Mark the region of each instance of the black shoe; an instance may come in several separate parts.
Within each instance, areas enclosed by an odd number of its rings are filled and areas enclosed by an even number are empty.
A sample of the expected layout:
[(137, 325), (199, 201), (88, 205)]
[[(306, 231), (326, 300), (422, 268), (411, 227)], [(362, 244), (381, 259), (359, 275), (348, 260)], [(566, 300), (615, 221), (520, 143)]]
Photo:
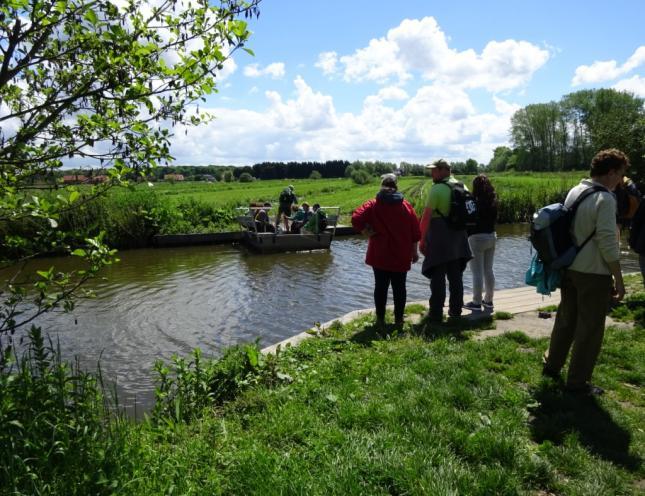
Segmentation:
[(593, 385), (589, 383), (582, 385), (569, 385), (565, 386), (565, 389), (568, 393), (577, 395), (586, 396), (600, 396), (604, 394), (604, 389), (598, 386)]
[(442, 323), (443, 321), (443, 314), (428, 314), (428, 322), (433, 323)]
[(557, 381), (561, 381), (561, 376), (559, 371), (557, 372), (550, 368), (545, 365), (542, 370), (542, 376), (550, 378)]

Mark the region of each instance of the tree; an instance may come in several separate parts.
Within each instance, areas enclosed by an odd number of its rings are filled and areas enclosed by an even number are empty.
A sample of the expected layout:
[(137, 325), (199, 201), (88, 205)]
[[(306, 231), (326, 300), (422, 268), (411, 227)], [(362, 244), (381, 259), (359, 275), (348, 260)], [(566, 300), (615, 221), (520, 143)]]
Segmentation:
[[(259, 0), (223, 0), (211, 7), (209, 0), (125, 0), (119, 3), (106, 0), (11, 0), (0, 5), (0, 203), (1, 267), (16, 266), (19, 262), (44, 252), (63, 250), (83, 258), (90, 268), (63, 274), (52, 270), (40, 272), (30, 315), (21, 313), (26, 293), (11, 285), (7, 294), (0, 294), (6, 303), (0, 307), (0, 335), (29, 323), (39, 314), (59, 305), (71, 308), (74, 295), (85, 280), (110, 261), (113, 254), (98, 238), (87, 240), (86, 246), (74, 248), (69, 245), (68, 234), (57, 227), (60, 214), (73, 209), (155, 165), (172, 159), (169, 144), (172, 126), (177, 124), (196, 125), (208, 119), (194, 104), (216, 90), (217, 73), (235, 50), (243, 47), (250, 35), (244, 17), (257, 16)], [(78, 158), (108, 167), (109, 181), (84, 192), (71, 188), (51, 195), (27, 190), (33, 178), (47, 175), (60, 168), (64, 160)], [(20, 235), (20, 223), (37, 223), (36, 237)]]
[(495, 147), (493, 157), (489, 163), (487, 168), (497, 171), (502, 171), (506, 170), (509, 164), (509, 161), (513, 153), (511, 149), (505, 146)]
[(313, 180), (321, 179), (322, 177), (321, 173), (317, 170), (313, 170), (310, 174), (309, 177), (309, 179), (315, 179)]
[(239, 182), (244, 183), (252, 182), (254, 181), (254, 177), (249, 173), (247, 172), (243, 172), (239, 177)]

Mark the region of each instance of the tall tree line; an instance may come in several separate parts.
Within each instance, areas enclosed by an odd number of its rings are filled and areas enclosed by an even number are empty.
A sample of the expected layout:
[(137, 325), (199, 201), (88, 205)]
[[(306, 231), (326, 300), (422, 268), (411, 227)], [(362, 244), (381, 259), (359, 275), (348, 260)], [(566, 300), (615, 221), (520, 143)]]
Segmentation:
[(632, 166), (630, 174), (641, 179), (645, 179), (645, 115), (644, 100), (630, 93), (608, 89), (581, 90), (565, 96), (558, 102), (553, 102), (529, 105), (517, 111), (511, 119), (511, 134), (512, 150), (507, 147), (497, 147), (489, 166), (495, 170), (513, 169), (518, 170), (557, 171), (587, 168), (594, 154), (603, 148), (619, 148), (629, 155)]

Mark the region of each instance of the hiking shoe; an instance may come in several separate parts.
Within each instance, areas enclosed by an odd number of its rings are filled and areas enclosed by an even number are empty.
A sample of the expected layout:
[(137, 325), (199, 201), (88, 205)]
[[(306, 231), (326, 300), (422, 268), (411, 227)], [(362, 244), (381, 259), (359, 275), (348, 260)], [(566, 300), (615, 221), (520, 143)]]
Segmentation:
[(566, 385), (565, 390), (569, 393), (577, 395), (588, 396), (600, 396), (604, 394), (604, 389), (598, 386), (593, 385), (588, 383), (581, 385)]
[(481, 311), (482, 307), (480, 304), (476, 304), (476, 303), (472, 301), (463, 305), (463, 308), (474, 311)]
[(560, 381), (561, 377), (560, 372), (556, 372), (556, 371), (550, 368), (545, 365), (542, 370), (542, 376), (550, 378), (556, 381)]
[(484, 301), (482, 303), (484, 310), (492, 311), (494, 307), (493, 303), (492, 301), (488, 302)]

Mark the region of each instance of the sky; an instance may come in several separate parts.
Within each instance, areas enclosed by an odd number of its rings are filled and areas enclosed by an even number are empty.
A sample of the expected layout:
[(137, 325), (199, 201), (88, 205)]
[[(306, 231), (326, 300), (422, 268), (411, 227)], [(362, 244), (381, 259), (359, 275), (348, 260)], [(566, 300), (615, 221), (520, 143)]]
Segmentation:
[(218, 91), (199, 107), (214, 117), (207, 125), (175, 129), (171, 151), (177, 165), (249, 165), (265, 161), (377, 160), (395, 162), (427, 163), (441, 157), (455, 162), (473, 158), (487, 164), (495, 147), (509, 144), (510, 119), (515, 111), (529, 104), (551, 102), (578, 90), (603, 87), (629, 91), (645, 98), (645, 0), (583, 1), (468, 1), (262, 0), (259, 19), (249, 22), (253, 33), (247, 45), (256, 56), (237, 50), (218, 77)]

